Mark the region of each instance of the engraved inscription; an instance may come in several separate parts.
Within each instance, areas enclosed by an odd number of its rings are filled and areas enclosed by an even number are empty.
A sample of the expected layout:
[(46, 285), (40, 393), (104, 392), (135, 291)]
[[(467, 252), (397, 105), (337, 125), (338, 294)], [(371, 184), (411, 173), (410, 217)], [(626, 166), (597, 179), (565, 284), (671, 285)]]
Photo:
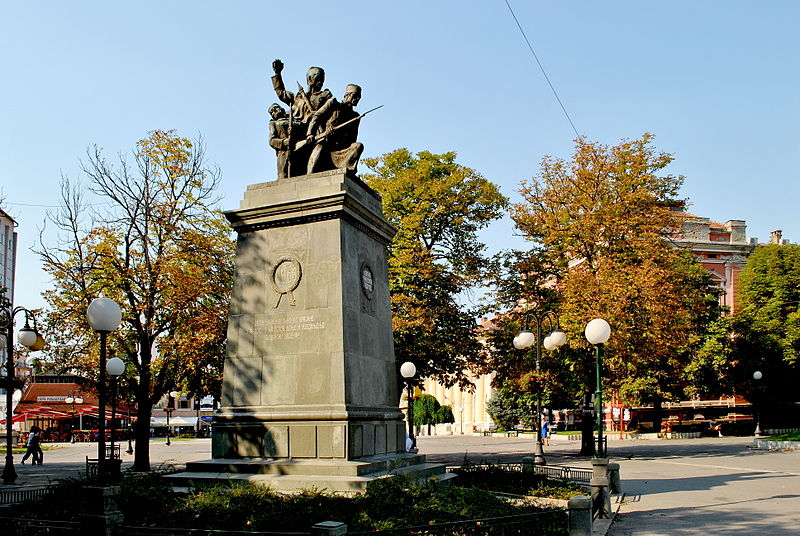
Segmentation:
[(262, 318), (255, 321), (253, 332), (258, 335), (264, 340), (289, 340), (299, 338), (304, 331), (308, 331), (321, 330), (325, 328), (325, 322), (316, 320), (314, 315), (301, 315), (296, 316), (277, 318)]

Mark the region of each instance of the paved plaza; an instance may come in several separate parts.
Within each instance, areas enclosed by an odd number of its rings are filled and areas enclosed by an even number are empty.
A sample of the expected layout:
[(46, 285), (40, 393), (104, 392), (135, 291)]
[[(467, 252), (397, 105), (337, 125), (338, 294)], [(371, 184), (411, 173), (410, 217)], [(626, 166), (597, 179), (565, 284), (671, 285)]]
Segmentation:
[[(665, 440), (609, 441), (611, 459), (620, 463), (624, 497), (613, 500), (620, 513), (609, 534), (616, 536), (701, 535), (705, 536), (730, 535), (797, 536), (800, 532), (800, 452), (772, 452), (751, 449), (752, 438), (706, 438), (693, 440)], [(430, 461), (451, 464), (461, 463), (466, 457), (473, 461), (518, 461), (533, 450), (533, 440), (529, 437), (516, 438), (463, 436), (419, 437), (418, 446)], [(15, 456), (15, 466), (19, 475), (17, 483), (4, 489), (40, 486), (60, 478), (78, 475), (85, 469), (85, 457), (96, 457), (96, 445), (88, 443), (58, 445), (57, 449), (46, 451), (43, 466), (20, 465), (21, 455)], [(168, 447), (163, 439), (151, 441), (152, 466), (182, 466), (185, 462), (210, 458), (210, 439), (176, 440)], [(550, 447), (545, 448), (548, 463), (590, 467), (588, 458), (575, 455), (579, 448), (579, 442), (554, 437)], [(123, 453), (123, 470), (132, 464), (132, 456)]]

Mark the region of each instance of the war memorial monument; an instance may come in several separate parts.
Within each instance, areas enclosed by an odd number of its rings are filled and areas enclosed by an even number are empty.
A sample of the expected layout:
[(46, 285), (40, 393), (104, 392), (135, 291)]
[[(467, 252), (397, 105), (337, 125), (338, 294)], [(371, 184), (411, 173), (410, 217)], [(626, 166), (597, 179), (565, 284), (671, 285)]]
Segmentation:
[(354, 110), (361, 97), (361, 87), (349, 83), (340, 101), (324, 86), (324, 71), (316, 66), (308, 69), (306, 90), (299, 84), (296, 92), (288, 91), (282, 78), (283, 62), (274, 60), (272, 82), (277, 98), (288, 106), (270, 105), (269, 144), (277, 153), (277, 180), (249, 185), (238, 208), (225, 213), (238, 235), (234, 286), (231, 302), (221, 408), (214, 417), (211, 460), (188, 463), (183, 480), (240, 479), (267, 484), (278, 490), (296, 490), (311, 487), (348, 491), (363, 489), (369, 481), (394, 471), (419, 476), (443, 472), (443, 467), (425, 463), (424, 456), (407, 452), (394, 355), (386, 258), (386, 248), (396, 231), (383, 217), (380, 196), (357, 177), (356, 168), (364, 146), (356, 139), (362, 115)]

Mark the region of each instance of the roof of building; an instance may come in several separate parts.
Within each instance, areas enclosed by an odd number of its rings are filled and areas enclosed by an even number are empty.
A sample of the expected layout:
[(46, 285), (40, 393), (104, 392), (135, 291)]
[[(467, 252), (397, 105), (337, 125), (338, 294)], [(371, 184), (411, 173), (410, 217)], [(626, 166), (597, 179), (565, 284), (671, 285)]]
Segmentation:
[(17, 223), (16, 220), (3, 210), (0, 207), (0, 216), (2, 216), (7, 218), (10, 220), (15, 224)]

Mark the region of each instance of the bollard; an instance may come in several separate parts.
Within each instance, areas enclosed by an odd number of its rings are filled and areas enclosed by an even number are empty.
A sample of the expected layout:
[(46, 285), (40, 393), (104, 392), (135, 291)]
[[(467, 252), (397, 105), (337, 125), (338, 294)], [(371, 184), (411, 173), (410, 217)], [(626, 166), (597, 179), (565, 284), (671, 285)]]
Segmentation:
[(333, 521), (325, 521), (316, 524), (311, 527), (311, 532), (316, 536), (339, 536), (347, 534), (347, 525), (344, 523)]
[(535, 462), (535, 458), (530, 456), (526, 456), (521, 459), (522, 467), (522, 472), (525, 473), (534, 472)]
[(578, 495), (568, 499), (569, 531), (569, 536), (592, 536), (592, 498), (582, 495)]
[(593, 504), (593, 514), (595, 518), (600, 519), (610, 518), (611, 506), (609, 489), (608, 468), (608, 458), (592, 458), (591, 461), (593, 468), (593, 475), (590, 481), (591, 493)]
[(618, 494), (622, 492), (621, 484), (620, 471), (619, 472), (620, 467), (618, 463), (612, 462), (608, 464), (609, 491), (613, 494)]

